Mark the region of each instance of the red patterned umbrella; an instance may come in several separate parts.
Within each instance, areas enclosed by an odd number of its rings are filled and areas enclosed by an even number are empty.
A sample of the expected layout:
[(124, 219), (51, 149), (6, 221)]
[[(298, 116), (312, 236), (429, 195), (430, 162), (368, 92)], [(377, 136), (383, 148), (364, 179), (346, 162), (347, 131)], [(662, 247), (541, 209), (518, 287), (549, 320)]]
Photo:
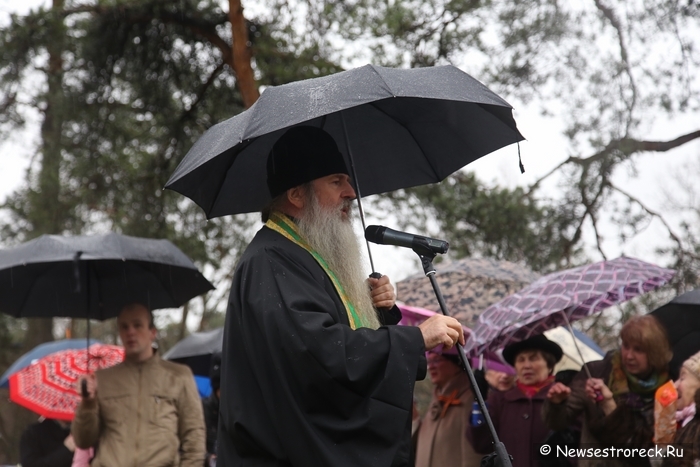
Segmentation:
[(115, 365), (124, 360), (124, 349), (119, 346), (99, 344), (94, 344), (89, 347), (89, 361), (85, 349), (73, 349), (56, 352), (37, 360), (28, 366), (11, 375), (9, 379), (10, 393), (10, 399), (14, 402), (35, 412), (44, 417), (69, 421), (73, 420), (75, 410), (80, 400), (80, 396), (76, 389), (77, 382), (80, 376)]
[(585, 317), (650, 291), (664, 284), (675, 274), (674, 270), (664, 268), (632, 258), (621, 257), (613, 260), (600, 262), (547, 275), (512, 295), (488, 307), (479, 317), (473, 333), (476, 337), (467, 350), (470, 355), (475, 356), (487, 351), (493, 351), (510, 343), (521, 341), (531, 336)]

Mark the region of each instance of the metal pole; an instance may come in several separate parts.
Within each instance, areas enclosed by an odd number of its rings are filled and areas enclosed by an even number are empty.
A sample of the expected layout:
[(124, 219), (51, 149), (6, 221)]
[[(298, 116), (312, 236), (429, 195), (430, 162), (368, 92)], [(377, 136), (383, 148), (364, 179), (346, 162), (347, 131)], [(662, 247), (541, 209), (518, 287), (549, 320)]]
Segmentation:
[[(349, 140), (345, 119), (342, 111), (339, 111), (343, 127), (345, 141), (348, 152), (348, 155), (350, 163), (350, 168), (355, 187), (357, 198), (356, 198), (358, 205), (363, 231), (363, 233), (366, 229), (366, 225), (364, 212), (361, 200), (362, 196), (360, 191), (359, 182), (356, 171), (352, 151)], [(368, 239), (365, 240), (368, 252), (371, 269), (374, 274), (375, 271), (372, 255)]]
[(570, 323), (567, 315), (564, 309), (562, 313), (572, 338), (575, 346), (581, 358), (582, 364), (589, 379), (592, 378), (590, 371), (587, 366), (584, 358), (580, 349), (572, 327)]
[[(456, 345), (461, 363), (467, 373), (480, 408), (492, 437), (494, 449), (500, 467), (512, 467), (511, 458), (504, 444), (499, 438), (474, 375), (471, 365), (467, 357), (463, 346), (457, 341)], [(425, 248), (415, 247), (412, 250), (417, 253), (421, 260), (425, 275), (429, 278), (441, 310), (442, 314), (449, 317), (448, 308), (435, 277), (436, 271), (432, 263), (435, 255), (427, 246)]]

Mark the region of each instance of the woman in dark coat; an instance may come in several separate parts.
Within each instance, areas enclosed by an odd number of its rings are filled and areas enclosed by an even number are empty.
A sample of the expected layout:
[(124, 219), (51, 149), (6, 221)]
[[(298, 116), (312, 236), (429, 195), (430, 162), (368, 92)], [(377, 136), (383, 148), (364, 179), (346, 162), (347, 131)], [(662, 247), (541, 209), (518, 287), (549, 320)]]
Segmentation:
[[(553, 370), (563, 353), (559, 345), (549, 340), (543, 335), (538, 335), (506, 347), (503, 352), (503, 358), (516, 369), (516, 387), (504, 392), (490, 390), (487, 401), (487, 406), (498, 436), (513, 459), (513, 467), (528, 467), (537, 466), (538, 445), (544, 441), (549, 432), (541, 417), (541, 409), (548, 391), (554, 382)], [(491, 435), (486, 424), (470, 427), (467, 434), (477, 452), (488, 453), (493, 451)]]

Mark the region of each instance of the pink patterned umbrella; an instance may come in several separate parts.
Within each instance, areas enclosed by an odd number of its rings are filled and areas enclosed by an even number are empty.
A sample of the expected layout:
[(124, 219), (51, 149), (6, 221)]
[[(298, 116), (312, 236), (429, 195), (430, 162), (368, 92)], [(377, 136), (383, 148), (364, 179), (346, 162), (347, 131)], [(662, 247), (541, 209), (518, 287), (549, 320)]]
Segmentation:
[[(417, 326), (432, 316), (437, 314), (433, 311), (422, 308), (409, 306), (402, 303), (397, 303), (397, 307), (401, 310), (402, 318), (398, 325)], [(501, 357), (496, 353), (486, 355), (484, 362), (485, 368), (493, 369), (514, 375), (513, 368), (503, 361)], [(474, 338), (473, 333), (471, 329), (463, 325), (462, 327), (465, 334), (465, 339), (467, 343)], [(473, 358), (471, 362), (473, 366), (479, 365), (479, 358)], [(453, 347), (448, 353), (452, 353), (457, 355), (457, 348)], [(435, 351), (439, 352), (442, 351), (442, 346), (438, 346)]]
[(80, 400), (80, 396), (76, 389), (76, 384), (80, 376), (115, 365), (124, 359), (124, 349), (119, 346), (99, 344), (94, 344), (89, 347), (89, 359), (88, 361), (86, 349), (74, 349), (59, 351), (41, 358), (10, 376), (9, 381), (11, 400), (47, 418), (71, 421), (74, 417), (75, 410)]
[(613, 260), (600, 262), (547, 275), (512, 295), (488, 307), (479, 317), (473, 332), (475, 336), (466, 350), (472, 357), (487, 351), (493, 351), (510, 343), (517, 342), (555, 327), (583, 318), (652, 290), (664, 284), (675, 274), (674, 270), (664, 268), (632, 258), (622, 257)]
[[(402, 318), (397, 324), (411, 326), (417, 326), (432, 316), (436, 314), (434, 311), (418, 307), (409, 306), (402, 303), (397, 303), (397, 306), (401, 312)], [(471, 338), (472, 330), (466, 326), (462, 325), (467, 342)]]

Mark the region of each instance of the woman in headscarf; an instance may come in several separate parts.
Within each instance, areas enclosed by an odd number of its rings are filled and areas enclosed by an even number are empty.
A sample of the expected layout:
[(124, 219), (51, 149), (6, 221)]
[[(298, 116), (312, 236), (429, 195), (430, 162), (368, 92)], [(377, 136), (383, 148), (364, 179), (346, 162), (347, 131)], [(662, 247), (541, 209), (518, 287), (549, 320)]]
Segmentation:
[[(539, 444), (543, 442), (550, 431), (541, 418), (541, 409), (548, 391), (554, 382), (553, 370), (556, 364), (561, 358), (563, 354), (561, 347), (548, 339), (543, 335), (537, 335), (526, 340), (510, 345), (503, 350), (503, 358), (516, 369), (516, 386), (504, 392), (490, 390), (487, 401), (488, 410), (499, 438), (504, 444), (508, 452), (513, 458), (513, 467), (529, 467), (538, 465), (536, 460)], [(486, 424), (470, 426), (466, 433), (478, 452), (489, 453), (493, 450), (491, 435)]]
[[(565, 429), (582, 416), (581, 445), (590, 448), (650, 448), (654, 446), (655, 428), (654, 397), (658, 389), (668, 382), (668, 363), (672, 356), (665, 331), (659, 322), (651, 315), (633, 317), (627, 321), (620, 331), (621, 348), (608, 353), (602, 361), (587, 363), (591, 378), (582, 370), (574, 379), (570, 387), (556, 383), (547, 394), (547, 401), (544, 405), (543, 417), (551, 429)], [(626, 457), (605, 458), (580, 458), (577, 464), (581, 467), (626, 465), (649, 466), (649, 457)], [(665, 412), (675, 410), (673, 405), (666, 405), (656, 416), (660, 419), (669, 417)]]
[(471, 411), (474, 397), (467, 374), (462, 368), (455, 347), (449, 350), (435, 349), (426, 354), (428, 373), (434, 388), (432, 400), (424, 417), (420, 422), (414, 437), (416, 451), (415, 456), (415, 467), (475, 467), (479, 465), (481, 456), (477, 454), (464, 435)]
[(683, 452), (682, 456), (669, 456), (664, 459), (663, 467), (692, 467), (700, 465), (700, 416), (696, 415), (698, 405), (700, 401), (700, 358), (700, 351), (686, 360), (681, 367), (679, 378), (675, 383), (678, 394), (676, 420), (678, 424), (676, 433), (673, 442), (674, 448)]

